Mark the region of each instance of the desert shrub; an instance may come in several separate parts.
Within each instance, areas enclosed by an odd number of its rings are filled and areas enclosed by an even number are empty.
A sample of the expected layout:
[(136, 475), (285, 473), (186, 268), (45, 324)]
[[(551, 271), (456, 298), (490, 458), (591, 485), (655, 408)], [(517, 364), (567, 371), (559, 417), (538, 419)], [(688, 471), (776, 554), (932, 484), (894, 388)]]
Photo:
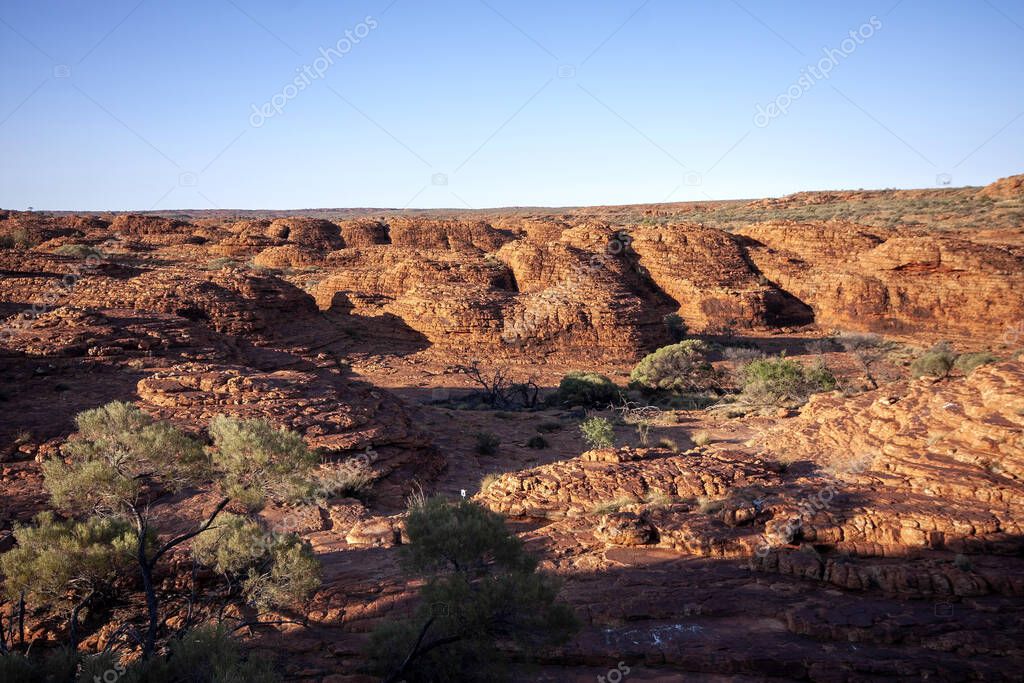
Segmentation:
[(512, 643), (528, 651), (565, 642), (578, 626), (570, 607), (556, 601), (559, 584), (553, 577), (537, 571), (537, 560), (525, 552), (521, 541), (506, 528), (503, 517), (465, 499), (453, 503), (433, 497), (411, 508), (406, 522), (409, 543), (402, 546), (403, 565), (410, 573), (428, 579), (421, 591), (420, 606), (410, 620), (386, 623), (373, 632), (368, 651), (371, 671), (390, 681), (404, 680), (413, 683), (443, 680), (476, 681), (504, 680), (507, 676), (507, 661), (497, 642)]
[(236, 266), (239, 264), (236, 260), (229, 257), (221, 257), (210, 260), (206, 265), (206, 270), (213, 271), (218, 271), (230, 266)]
[(202, 626), (170, 639), (166, 653), (147, 660), (122, 663), (116, 653), (108, 652), (95, 655), (87, 655), (65, 648), (41, 652), (33, 650), (28, 654), (13, 652), (0, 654), (0, 680), (12, 683), (86, 683), (115, 680), (119, 683), (258, 683), (274, 683), (283, 680), (266, 660), (244, 654), (239, 643), (224, 626)]
[(639, 388), (651, 391), (669, 391), (682, 392), (706, 390), (718, 385), (718, 374), (707, 359), (708, 347), (704, 342), (697, 340), (689, 340), (661, 348), (643, 358), (634, 368), (631, 373), (631, 382)]
[(813, 393), (835, 389), (837, 385), (835, 377), (825, 365), (819, 362), (811, 366), (804, 366), (782, 355), (776, 358), (767, 358), (753, 361), (744, 366), (741, 372), (743, 386), (741, 397), (746, 404), (785, 406), (804, 402)]
[(480, 491), (482, 492), (487, 489), (501, 477), (501, 472), (492, 472), (484, 475), (480, 483)]
[(558, 390), (554, 397), (556, 402), (562, 405), (593, 407), (606, 405), (615, 401), (619, 395), (619, 389), (609, 378), (599, 373), (587, 372), (572, 372), (563, 377), (559, 384)]
[(914, 379), (926, 376), (942, 378), (946, 376), (953, 367), (955, 360), (955, 355), (947, 344), (941, 342), (920, 356), (911, 363), (910, 370), (911, 375)]
[(60, 255), (78, 258), (101, 257), (102, 253), (90, 245), (82, 244), (65, 244), (55, 248), (54, 253)]
[(206, 625), (189, 631), (169, 641), (167, 654), (147, 661), (141, 661), (130, 665), (119, 680), (125, 683), (223, 683), (275, 683), (283, 679), (276, 673), (269, 662), (258, 657), (247, 656), (225, 626), (212, 626)]
[(494, 455), (498, 452), (501, 442), (500, 438), (491, 432), (485, 431), (481, 431), (474, 434), (475, 442), (475, 449), (478, 454), (487, 456)]
[(684, 340), (687, 333), (687, 327), (682, 317), (675, 313), (671, 313), (663, 317), (663, 322), (670, 337), (673, 341), (678, 342)]
[(878, 388), (878, 382), (876, 378), (879, 364), (893, 349), (893, 344), (874, 334), (843, 333), (838, 338), (838, 343), (846, 352), (851, 354), (858, 363), (872, 388)]
[(366, 467), (347, 467), (337, 471), (331, 475), (329, 481), (325, 484), (328, 488), (327, 498), (335, 496), (356, 498), (361, 500), (370, 498), (372, 494), (372, 487), (376, 480), (374, 473)]
[(645, 504), (657, 507), (666, 507), (679, 501), (676, 497), (660, 491), (649, 491), (644, 497), (643, 501)]
[(549, 445), (548, 441), (542, 436), (537, 435), (530, 438), (526, 443), (527, 447), (534, 449), (546, 449)]
[(733, 361), (742, 364), (748, 363), (754, 360), (764, 358), (766, 354), (758, 349), (733, 346), (724, 348), (723, 355), (726, 360)]
[(34, 246), (38, 243), (33, 239), (25, 228), (15, 228), (7, 233), (0, 234), (0, 248), (5, 249), (26, 249)]
[(580, 430), (586, 443), (593, 449), (612, 447), (615, 439), (613, 427), (611, 421), (605, 418), (595, 416), (587, 419), (580, 424)]
[(701, 447), (709, 445), (713, 440), (710, 433), (702, 430), (694, 433), (691, 438), (694, 444)]
[(671, 438), (663, 437), (657, 443), (658, 447), (668, 449), (675, 452), (679, 452), (681, 450), (677, 442)]
[(999, 358), (995, 355), (989, 352), (977, 352), (975, 353), (969, 353), (958, 355), (954, 363), (954, 367), (963, 373), (968, 374), (979, 366), (998, 362)]
[(600, 515), (604, 515), (617, 512), (622, 508), (639, 502), (637, 499), (629, 496), (623, 496), (615, 499), (601, 502), (594, 505), (591, 509), (591, 514)]

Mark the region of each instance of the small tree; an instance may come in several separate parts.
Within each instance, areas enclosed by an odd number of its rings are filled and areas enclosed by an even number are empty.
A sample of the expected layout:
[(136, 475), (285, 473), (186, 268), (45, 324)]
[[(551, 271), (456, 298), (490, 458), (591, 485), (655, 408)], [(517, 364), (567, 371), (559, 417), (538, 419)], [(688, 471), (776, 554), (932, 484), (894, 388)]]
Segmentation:
[(594, 449), (610, 447), (614, 445), (615, 436), (611, 421), (605, 418), (595, 416), (587, 419), (579, 426), (584, 439), (590, 447)]
[(673, 391), (677, 392), (702, 391), (717, 387), (719, 383), (719, 376), (707, 358), (709, 350), (706, 344), (699, 340), (688, 340), (661, 348), (643, 358), (633, 369), (630, 377), (634, 385), (649, 391)]
[[(56, 506), (130, 522), (133, 528), (134, 555), (141, 575), (148, 613), (148, 624), (142, 651), (147, 659), (154, 652), (159, 624), (159, 603), (153, 576), (159, 561), (171, 550), (209, 530), (234, 497), (253, 510), (268, 498), (282, 497), (297, 490), (317, 460), (296, 434), (275, 428), (266, 421), (216, 417), (210, 431), (215, 445), (205, 451), (199, 442), (166, 423), (155, 421), (130, 403), (116, 402), (77, 415), (78, 432), (63, 448), (64, 459), (51, 460), (42, 464), (47, 487)], [(186, 487), (213, 481), (224, 494), (203, 523), (193, 530), (154, 543), (160, 532), (152, 515), (153, 504)]]
[(843, 334), (838, 339), (839, 344), (856, 359), (872, 389), (877, 389), (879, 385), (876, 376), (878, 364), (885, 358), (891, 349), (891, 345), (875, 334)]
[(493, 681), (504, 675), (505, 660), (498, 645), (532, 648), (564, 642), (576, 629), (576, 620), (569, 607), (556, 601), (559, 585), (553, 578), (537, 571), (537, 561), (524, 551), (521, 541), (508, 531), (502, 517), (471, 501), (448, 502), (438, 497), (411, 506), (406, 525), (410, 543), (403, 546), (404, 566), (415, 575), (428, 578), (421, 592), (421, 604), (410, 621), (388, 623), (374, 631), (370, 647), (371, 668), (388, 682), (404, 680), (413, 683), (442, 680)]

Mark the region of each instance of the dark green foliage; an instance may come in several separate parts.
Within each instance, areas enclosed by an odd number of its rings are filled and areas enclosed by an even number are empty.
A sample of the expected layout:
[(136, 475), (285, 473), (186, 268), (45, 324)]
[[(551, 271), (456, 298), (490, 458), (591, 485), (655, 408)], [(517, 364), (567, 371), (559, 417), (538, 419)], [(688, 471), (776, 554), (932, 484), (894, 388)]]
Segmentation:
[(689, 392), (706, 390), (718, 386), (719, 376), (707, 358), (709, 347), (701, 340), (688, 340), (661, 348), (643, 358), (634, 368), (631, 373), (631, 382), (638, 388), (649, 391), (662, 391)]
[(77, 258), (102, 257), (102, 253), (90, 245), (82, 244), (65, 244), (58, 247), (54, 250), (55, 254), (74, 257)]
[(133, 567), (136, 545), (134, 532), (127, 523), (115, 519), (92, 517), (80, 522), (59, 520), (50, 512), (39, 513), (33, 526), (15, 526), (13, 533), (18, 545), (0, 556), (0, 573), (4, 577), (3, 587), (7, 597), (15, 602), (23, 595), (29, 604), (55, 606), (69, 623), (69, 641), (73, 647), (77, 642), (78, 614), (96, 594), (108, 590), (115, 580)]
[(619, 389), (612, 380), (602, 374), (590, 372), (572, 372), (563, 377), (554, 398), (557, 403), (562, 405), (591, 407), (605, 406), (619, 398)]
[(537, 435), (530, 438), (527, 442), (527, 447), (534, 449), (544, 449), (550, 446), (548, 442), (543, 436)]
[(502, 517), (471, 501), (448, 502), (435, 497), (411, 508), (406, 525), (410, 543), (403, 547), (404, 565), (414, 573), (428, 579), (421, 593), (420, 606), (409, 620), (385, 624), (374, 632), (369, 649), (371, 671), (390, 680), (404, 680), (413, 683), (436, 681), (495, 681), (507, 678), (504, 650), (513, 644), (529, 654), (544, 646), (563, 642), (576, 630), (577, 622), (569, 607), (556, 601), (559, 585), (552, 577), (536, 571), (536, 560), (524, 551), (521, 541), (508, 531)]
[(684, 341), (687, 333), (687, 327), (684, 320), (677, 314), (673, 313), (664, 316), (663, 321), (671, 339), (676, 342)]
[(615, 438), (614, 431), (612, 424), (607, 418), (597, 417), (590, 417), (579, 426), (584, 439), (590, 447), (594, 449), (605, 448), (613, 446)]
[(999, 357), (989, 352), (978, 352), (976, 353), (967, 353), (959, 355), (954, 362), (954, 367), (963, 373), (968, 374), (978, 367), (1000, 361)]
[(741, 369), (742, 387), (741, 399), (748, 404), (768, 406), (785, 406), (802, 403), (813, 393), (834, 390), (837, 386), (837, 381), (829, 369), (821, 362), (806, 366), (782, 356), (751, 361)]
[[(163, 596), (157, 591), (153, 575), (162, 557), (182, 543), (195, 542), (197, 553), (225, 575), (240, 579), (243, 597), (259, 608), (300, 604), (319, 584), (319, 566), (310, 547), (291, 534), (263, 534), (256, 520), (224, 515), (222, 527), (214, 524), (232, 499), (256, 509), (268, 499), (280, 500), (312, 491), (311, 471), (318, 459), (296, 433), (276, 428), (267, 421), (217, 417), (209, 427), (214, 447), (204, 449), (199, 442), (165, 422), (157, 422), (130, 403), (114, 402), (76, 416), (78, 431), (62, 450), (62, 456), (42, 463), (46, 486), (55, 504), (73, 513), (101, 516), (53, 532), (76, 540), (94, 532), (110, 541), (108, 553), (118, 550), (119, 554), (103, 558), (113, 572), (121, 555), (130, 556), (141, 578), (149, 621), (143, 644), (143, 659), (154, 655), (160, 628), (160, 603)], [(225, 495), (203, 522), (177, 535), (161, 534), (152, 512), (153, 504), (184, 487), (212, 485)], [(92, 557), (98, 551), (79, 548), (72, 544), (57, 545), (63, 556), (75, 560), (76, 570), (102, 564)], [(34, 559), (44, 570), (51, 565), (53, 550)], [(76, 577), (76, 586), (90, 586), (80, 577)]]
[(282, 680), (274, 671), (270, 663), (257, 657), (246, 656), (242, 651), (239, 644), (223, 626), (202, 626), (169, 641), (167, 655), (131, 665), (121, 680), (125, 683), (275, 683)]
[(300, 435), (295, 432), (277, 427), (264, 419), (241, 419), (221, 415), (212, 420), (209, 430), (214, 443), (213, 463), (224, 476), (225, 492), (232, 498), (257, 508), (269, 497), (284, 500), (301, 498), (309, 494), (309, 473), (318, 461), (318, 457), (306, 445)]
[(919, 378), (924, 376), (941, 378), (947, 376), (955, 361), (955, 355), (947, 343), (940, 343), (914, 360), (909, 368), (912, 378)]
[(91, 683), (95, 681), (115, 681), (119, 683), (275, 683), (282, 680), (267, 661), (244, 654), (238, 643), (224, 627), (203, 626), (171, 639), (165, 655), (123, 665), (114, 654), (85, 655), (66, 649), (24, 655), (19, 653), (0, 655), (0, 681), (7, 683)]
[(15, 228), (12, 230), (0, 235), (0, 249), (27, 249), (37, 245), (38, 241), (32, 238), (28, 231), (23, 228)]
[(501, 443), (500, 438), (491, 432), (480, 431), (475, 434), (475, 448), (477, 453), (481, 455), (495, 455)]

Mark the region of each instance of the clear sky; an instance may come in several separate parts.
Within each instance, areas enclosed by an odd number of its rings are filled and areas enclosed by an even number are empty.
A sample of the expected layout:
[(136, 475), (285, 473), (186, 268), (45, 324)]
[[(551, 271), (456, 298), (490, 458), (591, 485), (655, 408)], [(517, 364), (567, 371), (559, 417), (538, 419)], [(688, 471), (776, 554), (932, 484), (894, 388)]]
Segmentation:
[(229, 208), (565, 206), (774, 196), (800, 190), (975, 185), (1024, 171), (1024, 4), (1018, 0), (884, 0), (813, 2), (756, 0), (140, 0), (0, 0), (0, 207), (75, 210)]

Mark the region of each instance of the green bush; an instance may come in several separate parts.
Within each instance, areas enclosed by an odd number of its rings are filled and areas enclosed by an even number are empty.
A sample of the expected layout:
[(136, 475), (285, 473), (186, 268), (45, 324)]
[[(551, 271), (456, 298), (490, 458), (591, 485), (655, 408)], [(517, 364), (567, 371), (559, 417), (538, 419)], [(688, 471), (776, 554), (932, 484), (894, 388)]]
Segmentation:
[(495, 455), (500, 447), (501, 441), (499, 437), (491, 432), (482, 431), (475, 434), (475, 446), (476, 452), (480, 455)]
[(687, 327), (682, 317), (675, 313), (671, 313), (663, 317), (663, 322), (668, 332), (671, 339), (676, 342), (684, 341), (687, 331)]
[(612, 424), (608, 419), (600, 417), (590, 417), (580, 424), (580, 430), (584, 439), (592, 449), (605, 448), (613, 446), (615, 438), (614, 432)]
[(837, 382), (831, 371), (821, 361), (807, 367), (782, 355), (776, 358), (766, 358), (753, 361), (744, 366), (741, 371), (742, 385), (741, 397), (745, 403), (766, 406), (785, 406), (802, 403), (813, 393), (834, 390), (837, 386)]
[(685, 392), (706, 390), (718, 385), (718, 374), (707, 359), (709, 348), (705, 343), (699, 340), (688, 340), (661, 348), (643, 358), (634, 368), (631, 373), (631, 380), (634, 385), (647, 391), (666, 391)]
[(27, 230), (23, 228), (16, 228), (5, 234), (0, 234), (0, 248), (5, 249), (26, 249), (35, 246), (37, 242), (33, 240)]
[(925, 376), (941, 378), (947, 376), (955, 363), (955, 355), (946, 343), (940, 343), (914, 360), (910, 367), (911, 376), (916, 379)]
[(581, 406), (589, 407), (604, 406), (615, 401), (619, 395), (619, 389), (610, 378), (598, 373), (588, 372), (571, 372), (561, 379), (554, 401), (562, 405)]
[(33, 648), (28, 655), (15, 652), (0, 654), (0, 681), (15, 683), (86, 683), (115, 680), (119, 683), (274, 683), (283, 680), (266, 660), (244, 654), (239, 643), (224, 626), (201, 626), (169, 640), (167, 654), (123, 664), (115, 653), (85, 655), (67, 648), (39, 652)]
[(386, 623), (374, 631), (369, 647), (370, 671), (387, 679), (419, 683), (438, 681), (498, 681), (508, 678), (507, 646), (511, 644), (523, 652), (535, 652), (542, 647), (564, 643), (578, 627), (571, 609), (556, 600), (560, 584), (554, 577), (537, 571), (537, 560), (525, 552), (521, 540), (509, 531), (499, 515), (471, 501), (460, 500), (453, 503), (433, 497), (411, 506), (406, 524), (409, 542), (401, 547), (404, 568), (412, 574), (426, 578), (417, 610), (409, 620)]
[(244, 654), (239, 643), (224, 626), (201, 626), (169, 641), (167, 655), (131, 664), (119, 680), (125, 683), (264, 683), (274, 683), (283, 680), (266, 660)]
[(968, 353), (959, 355), (954, 362), (954, 367), (963, 373), (968, 374), (979, 366), (998, 362), (999, 357), (989, 352), (977, 352), (975, 353)]
[(546, 449), (549, 445), (548, 441), (542, 436), (537, 435), (530, 438), (526, 443), (527, 447), (534, 449)]
[(102, 253), (90, 245), (82, 244), (65, 244), (58, 247), (54, 250), (55, 254), (77, 258), (102, 257)]

